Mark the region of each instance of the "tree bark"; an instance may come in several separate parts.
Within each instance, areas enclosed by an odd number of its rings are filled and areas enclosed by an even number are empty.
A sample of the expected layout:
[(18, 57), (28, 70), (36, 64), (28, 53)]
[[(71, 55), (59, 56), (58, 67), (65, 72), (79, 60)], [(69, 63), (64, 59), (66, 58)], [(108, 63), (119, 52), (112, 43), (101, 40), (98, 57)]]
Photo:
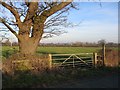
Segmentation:
[(34, 54), (35, 54), (40, 40), (41, 40), (43, 33), (44, 27), (44, 23), (46, 19), (47, 18), (42, 17), (40, 18), (36, 18), (36, 20), (35, 20), (31, 34), (31, 36), (29, 36), (30, 34), (30, 25), (31, 27), (30, 23), (31, 25), (31, 20), (29, 20), (30, 22), (23, 23), (20, 27), (19, 34), (18, 35), (19, 49), (20, 53), (23, 54), (31, 54), (29, 55)]
[(33, 40), (34, 39), (30, 38), (27, 40), (26, 40), (23, 38), (17, 41), (19, 41), (19, 52), (22, 54), (31, 54), (31, 55), (36, 53), (36, 51), (39, 41), (37, 39)]

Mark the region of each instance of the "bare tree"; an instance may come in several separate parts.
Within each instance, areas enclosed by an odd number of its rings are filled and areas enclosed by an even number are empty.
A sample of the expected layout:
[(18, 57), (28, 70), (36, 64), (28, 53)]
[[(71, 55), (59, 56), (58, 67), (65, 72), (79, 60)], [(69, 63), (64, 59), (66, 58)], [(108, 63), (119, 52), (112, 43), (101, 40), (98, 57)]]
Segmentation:
[(102, 45), (106, 44), (106, 41), (103, 39), (102, 39), (97, 42), (99, 43), (97, 44)]
[[(61, 0), (66, 2), (57, 2), (57, 0), (53, 2), (52, 1), (46, 2), (32, 2), (33, 0), (30, 2), (28, 1), (30, 0), (26, 0), (23, 2), (1, 2), (0, 0), (0, 19), (1, 23), (9, 29), (18, 39), (19, 46), (19, 50), (21, 54), (35, 54), (38, 44), (42, 37), (51, 37), (54, 35), (58, 35), (62, 33), (60, 29), (60, 27), (64, 25), (65, 26), (67, 26), (68, 24), (66, 25), (67, 21), (66, 15), (69, 10), (71, 7), (75, 8), (72, 2), (74, 0)], [(59, 28), (56, 27), (59, 26)], [(6, 13), (7, 15), (4, 14)]]

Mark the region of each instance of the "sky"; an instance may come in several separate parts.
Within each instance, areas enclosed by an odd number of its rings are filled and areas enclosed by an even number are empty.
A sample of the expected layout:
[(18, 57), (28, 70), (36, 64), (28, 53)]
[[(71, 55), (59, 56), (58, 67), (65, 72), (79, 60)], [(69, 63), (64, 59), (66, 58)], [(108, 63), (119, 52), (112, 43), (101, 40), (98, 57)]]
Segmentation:
[(118, 3), (114, 2), (102, 2), (102, 7), (101, 7), (99, 2), (80, 2), (79, 5), (79, 10), (71, 10), (67, 20), (73, 23), (77, 23), (76, 24), (80, 22), (79, 26), (67, 29), (68, 33), (66, 33), (60, 36), (58, 36), (51, 38), (47, 39), (43, 39), (42, 42), (57, 42), (55, 43), (64, 42), (68, 43), (71, 42), (96, 42), (102, 39), (106, 40), (108, 42), (113, 42), (117, 43), (118, 41)]
[[(102, 7), (101, 5), (100, 7), (100, 2), (77, 2), (79, 10), (75, 10), (75, 9), (70, 10), (68, 17), (68, 22), (72, 22), (74, 24), (79, 24), (78, 26), (66, 28), (64, 29), (68, 32), (58, 36), (57, 36), (50, 38), (43, 39), (39, 42), (44, 43), (63, 43), (80, 42), (97, 42), (102, 39), (106, 40), (106, 42), (113, 42), (117, 43), (118, 41), (118, 3), (116, 2), (101, 2)], [(16, 39), (12, 39), (15, 37), (11, 34), (9, 35), (12, 41), (16, 41)]]

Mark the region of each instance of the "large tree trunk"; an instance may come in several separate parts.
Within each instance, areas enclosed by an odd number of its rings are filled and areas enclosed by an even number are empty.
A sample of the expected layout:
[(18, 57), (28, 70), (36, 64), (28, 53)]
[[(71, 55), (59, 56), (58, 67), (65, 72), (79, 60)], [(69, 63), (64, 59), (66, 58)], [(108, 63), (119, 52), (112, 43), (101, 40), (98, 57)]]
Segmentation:
[(21, 26), (20, 30), (21, 29), (19, 33), (18, 41), (19, 43), (19, 50), (21, 54), (31, 54), (29, 55), (34, 54), (35, 54), (37, 49), (37, 47), (39, 43), (40, 39), (41, 40), (43, 33), (44, 24), (43, 22), (40, 26), (38, 23), (33, 25), (35, 26), (33, 28), (35, 29), (32, 30), (31, 37), (29, 36), (30, 34), (30, 29), (29, 25), (31, 24), (26, 23), (28, 24), (23, 24), (25, 25)]
[(18, 40), (19, 42), (19, 52), (22, 54), (28, 54), (32, 55), (36, 53), (37, 48), (39, 41), (39, 39), (31, 38), (29, 37), (28, 39), (22, 38)]

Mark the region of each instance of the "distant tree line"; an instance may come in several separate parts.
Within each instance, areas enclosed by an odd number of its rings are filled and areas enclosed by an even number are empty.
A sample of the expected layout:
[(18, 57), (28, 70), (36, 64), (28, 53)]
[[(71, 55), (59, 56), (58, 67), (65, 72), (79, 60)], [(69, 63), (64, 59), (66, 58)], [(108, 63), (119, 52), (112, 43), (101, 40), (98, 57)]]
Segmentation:
[(0, 43), (2, 43), (2, 46), (18, 46), (18, 42), (11, 42), (8, 40), (5, 41)]
[[(111, 42), (107, 42), (107, 44), (105, 40), (99, 40), (97, 43), (93, 42), (95, 43), (89, 42), (80, 42), (66, 43), (39, 43), (39, 46), (48, 46), (53, 47), (51, 46), (61, 47), (59, 46), (64, 47), (97, 47), (101, 46), (101, 44), (105, 43), (106, 46), (111, 47), (118, 47), (119, 44), (120, 45), (120, 43), (118, 44), (118, 43)], [(5, 40), (7, 41), (2, 42), (2, 46), (18, 46), (18, 42), (10, 42), (9, 40)]]
[[(101, 46), (101, 43), (96, 43), (82, 42), (75, 42), (73, 43), (42, 43), (38, 45), (41, 46), (55, 46), (58, 47), (56, 46), (60, 47), (58, 46), (65, 47), (97, 47)], [(112, 47), (118, 47), (118, 43), (109, 42), (105, 44), (107, 45), (105, 46)]]

